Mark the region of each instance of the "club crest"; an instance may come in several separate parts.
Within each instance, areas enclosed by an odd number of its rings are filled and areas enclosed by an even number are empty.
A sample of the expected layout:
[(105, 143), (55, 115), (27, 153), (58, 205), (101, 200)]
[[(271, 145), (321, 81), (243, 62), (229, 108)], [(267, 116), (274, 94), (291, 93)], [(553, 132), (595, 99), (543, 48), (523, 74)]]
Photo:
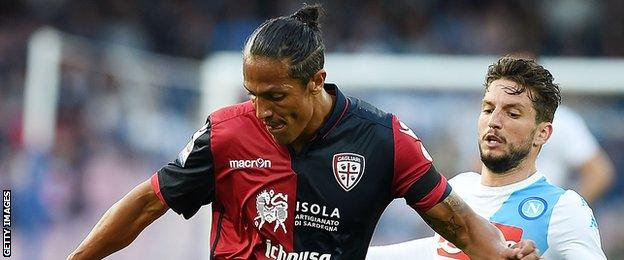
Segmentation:
[(548, 204), (543, 198), (537, 197), (530, 197), (523, 200), (518, 207), (518, 211), (522, 217), (528, 220), (532, 220), (536, 219), (540, 217), (545, 213), (548, 208)]
[(272, 189), (268, 191), (265, 190), (259, 193), (256, 197), (256, 205), (257, 217), (254, 218), (254, 225), (260, 230), (265, 223), (271, 223), (276, 222), (273, 228), (273, 232), (277, 232), (278, 228), (281, 228), (286, 234), (287, 232), (285, 224), (288, 214), (288, 202), (287, 204), (288, 195), (277, 193)]
[(338, 183), (345, 191), (349, 191), (355, 187), (361, 179), (363, 175), (365, 168), (365, 160), (364, 156), (358, 154), (352, 153), (340, 153), (334, 155), (332, 162), (333, 172), (336, 179)]

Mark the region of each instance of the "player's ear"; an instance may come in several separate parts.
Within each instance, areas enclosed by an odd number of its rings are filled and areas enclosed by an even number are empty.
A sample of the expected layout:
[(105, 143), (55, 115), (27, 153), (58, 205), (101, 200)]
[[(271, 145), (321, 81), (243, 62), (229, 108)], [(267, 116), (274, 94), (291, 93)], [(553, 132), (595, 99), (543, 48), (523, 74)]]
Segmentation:
[(553, 126), (551, 122), (543, 122), (538, 124), (534, 137), (533, 146), (540, 146), (544, 144), (545, 144), (552, 134), (553, 130)]
[(308, 87), (311, 91), (312, 94), (316, 94), (321, 93), (324, 87), (324, 84), (326, 76), (326, 72), (323, 68), (314, 74), (308, 83)]

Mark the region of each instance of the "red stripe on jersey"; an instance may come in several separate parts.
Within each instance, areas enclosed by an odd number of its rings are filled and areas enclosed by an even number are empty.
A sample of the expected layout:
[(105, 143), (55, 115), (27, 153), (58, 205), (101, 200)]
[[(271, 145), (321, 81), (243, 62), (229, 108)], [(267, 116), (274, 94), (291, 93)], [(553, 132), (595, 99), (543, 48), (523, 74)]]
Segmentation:
[(164, 199), (160, 189), (160, 187), (157, 173), (154, 173), (150, 179), (151, 185), (156, 195), (163, 205), (169, 207)]
[[(256, 118), (252, 102), (246, 102), (216, 112), (211, 115), (211, 147), (214, 158), (216, 200), (213, 204), (213, 217), (211, 243), (215, 242), (216, 236), (215, 232), (220, 231), (214, 254), (214, 259), (268, 259), (267, 255), (288, 253), (294, 251), (294, 219), (295, 215), (297, 176), (292, 170), (290, 156), (287, 147), (276, 142), (261, 121)], [(218, 219), (223, 216), (219, 227)]]
[(440, 202), (441, 196), (443, 196), (448, 184), (448, 183), (445, 177), (441, 175), (441, 177), (437, 185), (421, 200), (411, 205), (413, 208), (418, 209), (420, 212), (424, 212), (430, 209), (434, 206)]
[(403, 197), (412, 186), (413, 185), (417, 185), (418, 180), (428, 171), (432, 164), (423, 151), (421, 142), (417, 137), (412, 130), (401, 124), (397, 117), (393, 115), (392, 120), (392, 124), (394, 139), (394, 176), (392, 186), (392, 193), (394, 197)]

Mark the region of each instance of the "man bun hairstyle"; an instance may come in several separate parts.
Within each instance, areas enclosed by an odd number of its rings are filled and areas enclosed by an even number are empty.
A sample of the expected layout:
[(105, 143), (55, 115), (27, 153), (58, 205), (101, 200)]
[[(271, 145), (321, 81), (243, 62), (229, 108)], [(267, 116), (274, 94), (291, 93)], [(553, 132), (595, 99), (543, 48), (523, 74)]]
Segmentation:
[(289, 16), (283, 16), (267, 20), (254, 31), (247, 40), (243, 53), (245, 59), (253, 56), (269, 58), (279, 60), (287, 60), (289, 67), (289, 73), (291, 78), (298, 79), (305, 85), (324, 65), (324, 54), (325, 48), (320, 29), (319, 18), (324, 12), (321, 6), (317, 4), (309, 5), (305, 5), (293, 14)]
[(518, 95), (526, 92), (532, 102), (536, 112), (536, 123), (547, 122), (552, 122), (557, 108), (561, 101), (561, 95), (560, 90), (557, 84), (553, 83), (554, 78), (550, 72), (533, 59), (527, 59), (504, 56), (496, 62), (488, 67), (488, 71), (485, 81), (485, 90), (487, 93), (490, 83), (499, 79), (505, 79), (513, 81), (519, 85), (519, 89), (507, 90), (508, 94)]
[(320, 26), (318, 21), (320, 13), (321, 15), (322, 9), (319, 5), (311, 5), (313, 6), (304, 5), (304, 7), (300, 9), (290, 16), (290, 18), (293, 18), (300, 21), (314, 30), (320, 30)]

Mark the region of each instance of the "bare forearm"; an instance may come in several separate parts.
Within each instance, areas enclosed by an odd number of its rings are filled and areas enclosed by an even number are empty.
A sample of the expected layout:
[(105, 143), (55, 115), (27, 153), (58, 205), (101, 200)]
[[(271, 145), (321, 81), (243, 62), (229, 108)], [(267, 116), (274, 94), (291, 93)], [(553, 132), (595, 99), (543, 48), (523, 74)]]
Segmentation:
[(79, 246), (67, 259), (101, 259), (125, 247), (131, 243), (145, 227), (166, 212), (167, 208), (159, 202), (150, 185), (148, 181), (139, 185), (109, 209)]
[(127, 234), (123, 234), (121, 228), (131, 225), (128, 220), (119, 220), (123, 215), (124, 208), (119, 206), (121, 202), (118, 202), (110, 208), (98, 222), (86, 238), (72, 254), (68, 259), (101, 259), (127, 246), (138, 234), (132, 234), (135, 232), (123, 232)]
[[(506, 246), (504, 237), (498, 229), (486, 220), (476, 214), (466, 218), (467, 234), (462, 237), (467, 238), (465, 252), (470, 256), (476, 256), (499, 255)], [(482, 258), (477, 258), (473, 257), (473, 259), (480, 259)]]
[(498, 256), (502, 250), (506, 248), (503, 237), (498, 229), (481, 217), (475, 213), (453, 192), (442, 202), (424, 214), (423, 219), (440, 235), (461, 249), (473, 259), (484, 259), (494, 256)]
[(437, 205), (426, 214), (422, 215), (425, 222), (440, 235), (463, 250), (466, 246), (467, 236), (468, 233), (464, 217), (459, 217), (455, 215), (445, 214), (439, 218), (440, 212), (442, 207), (447, 207), (453, 210), (465, 211), (465, 209), (459, 209), (463, 205), (457, 201), (453, 192), (439, 205)]
[(599, 152), (592, 158), (579, 167), (581, 176), (580, 181), (580, 194), (590, 203), (592, 203), (599, 199), (611, 186), (614, 182), (615, 174), (612, 162), (604, 152)]

